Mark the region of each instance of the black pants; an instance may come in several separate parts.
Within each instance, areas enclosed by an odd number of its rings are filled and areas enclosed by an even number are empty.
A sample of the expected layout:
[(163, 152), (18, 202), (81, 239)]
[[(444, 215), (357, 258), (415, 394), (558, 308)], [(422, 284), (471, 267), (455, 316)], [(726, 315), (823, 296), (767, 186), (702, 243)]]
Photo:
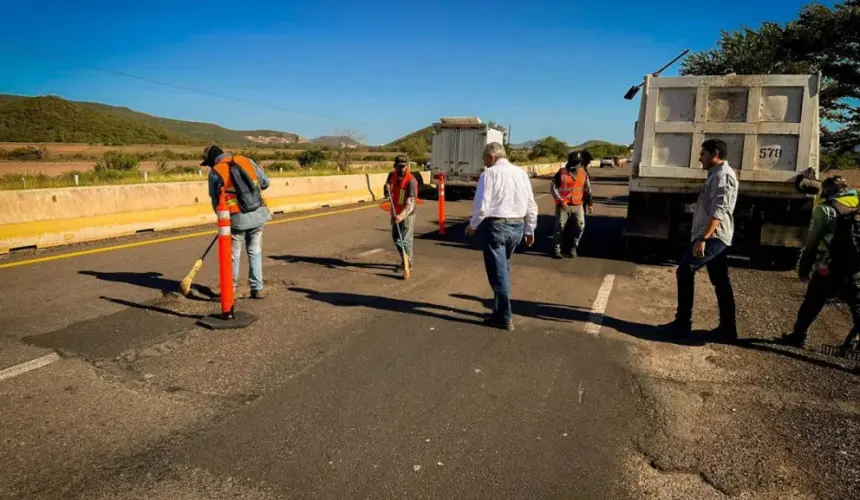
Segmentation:
[(852, 315), (854, 326), (851, 333), (857, 332), (860, 327), (860, 273), (853, 274), (853, 276), (845, 277), (846, 273), (832, 274), (828, 276), (823, 276), (817, 272), (814, 272), (809, 282), (804, 300), (798, 312), (793, 334), (801, 338), (806, 339), (808, 329), (814, 321), (829, 298), (839, 295), (845, 299)]
[(681, 261), (676, 272), (678, 296), (678, 307), (676, 315), (676, 325), (688, 329), (692, 324), (692, 313), (694, 300), (695, 280), (695, 273), (703, 267), (707, 267), (708, 274), (716, 294), (719, 308), (720, 328), (736, 329), (736, 309), (734, 296), (728, 272), (727, 251), (727, 245), (720, 240), (712, 238), (706, 241), (705, 256), (696, 258), (692, 253), (692, 247), (688, 249)]

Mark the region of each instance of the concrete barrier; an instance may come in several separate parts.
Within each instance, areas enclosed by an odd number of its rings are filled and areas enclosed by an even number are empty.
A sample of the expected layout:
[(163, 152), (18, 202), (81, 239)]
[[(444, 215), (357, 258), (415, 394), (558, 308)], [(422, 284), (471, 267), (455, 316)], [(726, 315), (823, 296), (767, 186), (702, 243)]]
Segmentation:
[[(128, 235), (146, 231), (156, 231), (216, 223), (208, 192), (208, 182), (182, 182), (127, 185), (9, 191), (0, 191), (0, 202), (5, 208), (0, 214), (0, 254), (19, 248), (43, 248)], [(270, 187), (264, 193), (267, 204), (275, 214), (372, 201), (380, 198), (386, 174), (359, 174), (355, 175), (281, 178), (270, 178)]]
[[(7, 191), (0, 191), (0, 235), (0, 254), (21, 248), (44, 248), (135, 234), (140, 232), (157, 231), (215, 223), (206, 181), (193, 182), (165, 183)], [(270, 186), (263, 194), (272, 213), (284, 213), (379, 200), (383, 197), (383, 187), (388, 173), (308, 177), (270, 178)], [(522, 167), (533, 177), (553, 174), (561, 164), (543, 164)], [(432, 182), (429, 172), (422, 172), (425, 183)]]
[(523, 167), (528, 173), (530, 177), (538, 177), (542, 176), (549, 175), (556, 173), (563, 164), (561, 163), (555, 163), (551, 164), (547, 164), (529, 165)]

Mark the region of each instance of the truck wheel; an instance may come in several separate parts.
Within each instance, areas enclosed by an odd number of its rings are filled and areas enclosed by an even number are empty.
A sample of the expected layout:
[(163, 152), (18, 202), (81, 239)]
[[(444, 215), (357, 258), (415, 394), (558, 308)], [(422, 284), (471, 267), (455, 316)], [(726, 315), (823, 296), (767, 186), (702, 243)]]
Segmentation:
[(791, 248), (771, 247), (758, 247), (752, 253), (751, 258), (753, 266), (760, 269), (779, 271), (788, 271), (792, 270), (796, 267), (799, 256), (799, 250)]
[(781, 248), (774, 251), (772, 257), (775, 270), (782, 271), (789, 271), (794, 269), (798, 263), (799, 255), (799, 250), (791, 248)]
[(649, 239), (636, 237), (623, 237), (623, 249), (624, 255), (628, 261), (639, 264), (647, 264), (654, 261), (653, 248)]

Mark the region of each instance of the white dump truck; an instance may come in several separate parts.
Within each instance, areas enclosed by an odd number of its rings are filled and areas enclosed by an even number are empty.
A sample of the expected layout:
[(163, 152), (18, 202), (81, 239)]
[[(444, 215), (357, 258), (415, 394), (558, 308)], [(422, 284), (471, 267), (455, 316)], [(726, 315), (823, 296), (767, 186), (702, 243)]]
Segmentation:
[(627, 249), (634, 255), (653, 249), (654, 242), (674, 248), (689, 244), (693, 210), (699, 190), (707, 174), (699, 162), (701, 143), (710, 138), (722, 139), (728, 145), (727, 160), (736, 171), (739, 181), (739, 194), (735, 212), (734, 250), (751, 257), (760, 257), (784, 264), (792, 264), (805, 237), (813, 206), (813, 196), (794, 188), (799, 176), (818, 178), (819, 146), (819, 93), (820, 75), (742, 75), (720, 76), (646, 77), (643, 85), (638, 119), (635, 126), (635, 142), (630, 180), (627, 218), (624, 234)]
[(484, 169), (482, 155), (485, 145), (492, 142), (504, 143), (504, 132), (481, 122), (478, 117), (452, 117), (450, 118), (441, 118), (439, 122), (433, 124), (434, 131), (431, 156), (434, 180), (441, 171), (445, 174), (446, 191), (451, 195), (474, 193), (480, 176)]

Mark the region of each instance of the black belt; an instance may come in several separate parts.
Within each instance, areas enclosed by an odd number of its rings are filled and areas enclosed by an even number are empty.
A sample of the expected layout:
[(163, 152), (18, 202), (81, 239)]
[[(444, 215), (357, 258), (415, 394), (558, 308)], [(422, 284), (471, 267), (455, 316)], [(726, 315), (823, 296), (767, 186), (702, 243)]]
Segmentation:
[(487, 217), (486, 220), (489, 221), (499, 221), (503, 222), (510, 223), (524, 222), (524, 217), (516, 218), (507, 218), (491, 217)]

